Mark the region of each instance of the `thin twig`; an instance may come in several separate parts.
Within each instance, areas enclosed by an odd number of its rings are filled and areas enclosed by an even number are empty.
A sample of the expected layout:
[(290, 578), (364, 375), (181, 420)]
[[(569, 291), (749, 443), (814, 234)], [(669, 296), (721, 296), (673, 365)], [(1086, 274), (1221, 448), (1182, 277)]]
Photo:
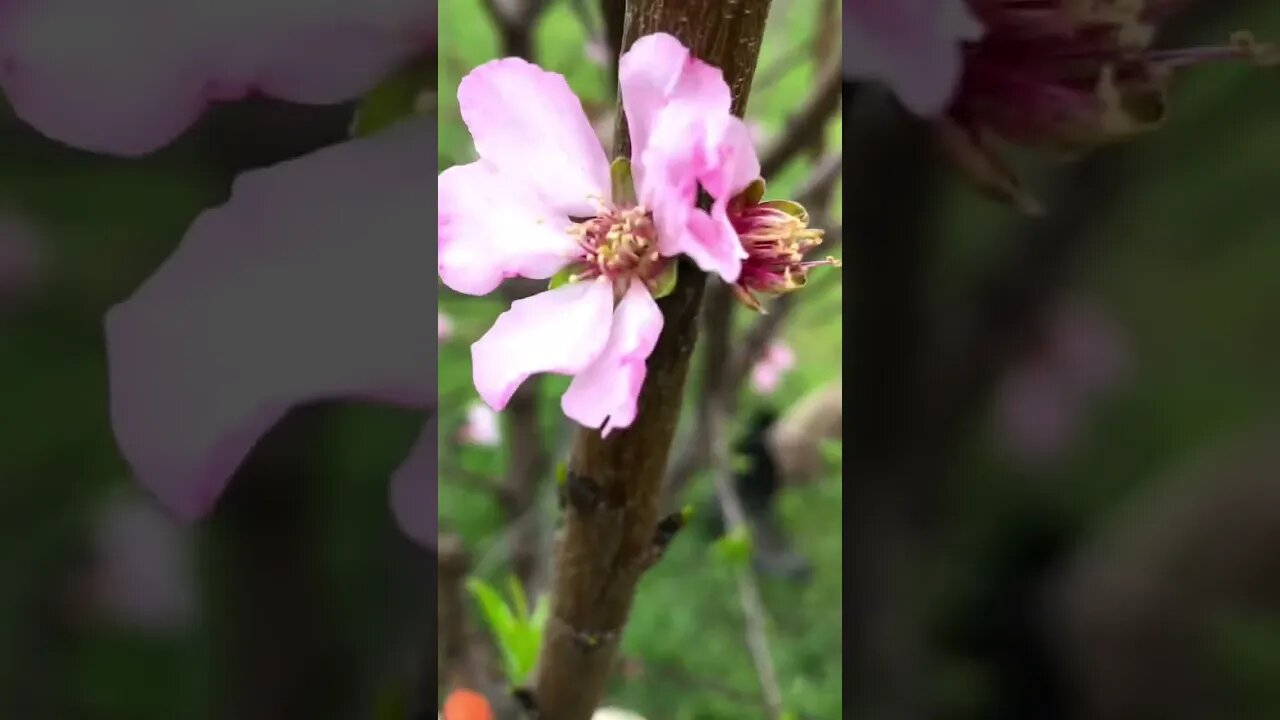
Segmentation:
[[(747, 643), (757, 675), (770, 720), (780, 720), (784, 711), (783, 699), (768, 642), (766, 609), (749, 564), (744, 563), (735, 568), (736, 583), (744, 618), (744, 629)], [(712, 415), (711, 439), (714, 471), (712, 476), (728, 534), (747, 527), (745, 512), (733, 487), (729, 444), (726, 430), (727, 418), (722, 407), (716, 407)]]
[(826, 122), (840, 106), (841, 84), (841, 70), (838, 56), (822, 68), (813, 91), (800, 108), (788, 121), (785, 129), (761, 154), (761, 175), (767, 179), (771, 178), (812, 141), (815, 134), (821, 133)]

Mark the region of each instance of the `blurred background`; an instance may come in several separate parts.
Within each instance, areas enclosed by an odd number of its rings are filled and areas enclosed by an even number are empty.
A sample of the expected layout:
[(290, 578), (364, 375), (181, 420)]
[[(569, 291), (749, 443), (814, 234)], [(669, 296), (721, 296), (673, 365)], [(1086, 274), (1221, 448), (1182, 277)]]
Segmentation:
[[(1032, 221), (980, 197), (937, 155), (926, 134), (875, 87), (843, 86), (843, 113), (793, 123), (824, 96), (824, 69), (838, 46), (835, 2), (775, 0), (748, 111), (763, 156), (787, 158), (769, 177), (768, 197), (801, 197), (847, 267), (815, 271), (810, 286), (762, 319), (740, 308), (703, 329), (701, 347), (728, 347), (745, 372), (721, 373), (700, 352), (689, 378), (687, 413), (673, 450), (674, 507), (692, 505), (695, 518), (641, 584), (608, 701), (656, 720), (714, 720), (763, 716), (760, 680), (746, 641), (733, 557), (722, 535), (699, 412), (714, 392), (735, 398), (733, 471), (754, 532), (754, 576), (764, 597), (770, 651), (786, 706), (800, 718), (842, 718), (845, 656), (854, 690), (849, 717), (872, 705), (896, 718), (1280, 718), (1280, 562), (1279, 285), (1277, 74), (1240, 65), (1211, 65), (1180, 76), (1165, 127), (1125, 145), (1067, 161), (1014, 151), (1012, 161), (1048, 212)], [(404, 539), (388, 512), (386, 479), (412, 443), (420, 418), (386, 409), (321, 406), (299, 413), (262, 443), (209, 520), (178, 527), (130, 479), (108, 428), (101, 316), (155, 270), (199, 211), (224, 201), (234, 175), (345, 139), (352, 108), (318, 109), (255, 101), (215, 108), (177, 144), (143, 160), (115, 160), (67, 150), (4, 114), (0, 133), (0, 715), (19, 719), (402, 718), (427, 664), (440, 689), (500, 686), (503, 674), (468, 577), (503, 585), (513, 573), (535, 598), (545, 586), (555, 507), (553, 475), (571, 440), (554, 378), (528, 384), (508, 411), (494, 418), (475, 406), (467, 349), (511, 298), (462, 299), (441, 289), (439, 594), (432, 556)], [(462, 74), (486, 60), (516, 51), (567, 77), (608, 143), (614, 103), (608, 15), (595, 0), (553, 0), (520, 25), (506, 3), (457, 0), (442, 10), (439, 70), (440, 168), (474, 157), (453, 93)], [(1201, 1), (1162, 34), (1162, 45), (1216, 44), (1241, 27), (1280, 40), (1280, 9), (1263, 0)], [(807, 431), (824, 399), (840, 393), (847, 364), (853, 428), (843, 451)]]

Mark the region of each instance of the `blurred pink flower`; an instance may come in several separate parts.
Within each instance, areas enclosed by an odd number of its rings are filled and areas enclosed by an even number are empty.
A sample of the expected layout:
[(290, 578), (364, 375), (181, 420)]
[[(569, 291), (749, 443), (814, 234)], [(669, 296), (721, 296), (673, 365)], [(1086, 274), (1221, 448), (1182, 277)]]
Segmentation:
[(971, 7), (987, 30), (983, 38), (966, 43), (963, 77), (939, 127), (944, 145), (958, 165), (988, 194), (1035, 213), (1039, 208), (995, 150), (993, 139), (1060, 152), (1077, 153), (1137, 136), (1161, 125), (1167, 113), (1171, 78), (1181, 68), (1225, 58), (1251, 58), (1261, 63), (1274, 61), (1273, 49), (1255, 44), (1247, 34), (1237, 34), (1229, 47), (1170, 50), (1152, 49), (1159, 26), (1189, 3), (1184, 0), (1151, 0), (1139, 2), (1053, 0), (1031, 3), (1020, 0), (970, 0)]
[(889, 85), (908, 108), (921, 116), (934, 116), (944, 111), (954, 94), (962, 69), (962, 43), (980, 38), (983, 30), (966, 5), (965, 0), (843, 0), (843, 70), (846, 77), (880, 80)]
[(775, 340), (752, 368), (750, 379), (753, 390), (758, 394), (767, 395), (776, 392), (787, 372), (795, 366), (795, 356), (789, 345), (780, 340)]
[(459, 431), (459, 441), (465, 444), (489, 447), (496, 447), (500, 442), (500, 429), (497, 413), (483, 403), (473, 403), (468, 409), (465, 422)]
[(149, 500), (145, 499), (112, 500), (101, 512), (94, 530), (88, 589), (94, 608), (112, 622), (152, 632), (176, 632), (189, 628), (197, 615), (197, 596), (189, 536)]
[(118, 155), (142, 155), (166, 145), (193, 123), (211, 102), (241, 99), (255, 93), (296, 103), (329, 104), (353, 100), (411, 57), (434, 51), (437, 9), (435, 0), (269, 0), (7, 0), (0, 4), (0, 84), (18, 116), (50, 138), (87, 150)]
[[(561, 404), (567, 416), (604, 434), (632, 424), (649, 354), (662, 328), (662, 316), (652, 295), (662, 285), (671, 257), (685, 253), (703, 268), (735, 282), (746, 254), (726, 211), (730, 200), (759, 176), (759, 165), (744, 122), (730, 114), (730, 92), (719, 70), (698, 60), (671, 35), (655, 34), (640, 39), (620, 58), (620, 87), (632, 142), (631, 169), (638, 198), (612, 186), (609, 161), (579, 103), (564, 78), (516, 58), (493, 61), (475, 69), (461, 82), (458, 93), (462, 115), (475, 141), (480, 161), (448, 169), (440, 175), (439, 273), (447, 287), (478, 296), (492, 292), (504, 279), (517, 276), (540, 279), (568, 273), (567, 282), (540, 294), (516, 301), (472, 347), (474, 382), (484, 402), (500, 411), (520, 384), (535, 372), (574, 376)], [(695, 205), (700, 187), (714, 200), (709, 214)], [(522, 109), (518, 115), (507, 111), (514, 103)]]
[(601, 67), (608, 67), (610, 58), (610, 49), (608, 43), (603, 38), (595, 37), (588, 40), (584, 47), (584, 55), (591, 63)]
[(438, 340), (443, 341), (447, 340), (452, 337), (453, 331), (453, 324), (451, 318), (442, 312), (438, 312)]
[[(119, 447), (137, 479), (183, 518), (194, 519), (209, 511), (252, 445), (293, 407), (325, 399), (371, 401), (422, 409), (435, 408), (437, 337), (427, 334), (422, 316), (435, 302), (436, 285), (423, 280), (433, 252), (423, 235), (436, 211), (428, 199), (434, 191), (437, 132), (434, 118), (409, 119), (370, 137), (345, 142), (293, 160), (242, 174), (233, 184), (229, 201), (198, 216), (173, 254), (133, 295), (108, 311), (105, 324), (112, 424)], [(413, 462), (435, 453), (435, 431), (425, 431), (399, 474), (410, 474), (425, 485), (423, 497), (434, 497), (435, 462)]]
[(1038, 344), (1008, 375), (996, 394), (996, 419), (1001, 445), (1016, 461), (1032, 465), (1042, 465), (1056, 461), (1068, 450), (1086, 420), (1090, 406), (1119, 382), (1127, 364), (1126, 350), (1118, 332), (1107, 319), (1087, 306), (1073, 304), (1058, 309)]

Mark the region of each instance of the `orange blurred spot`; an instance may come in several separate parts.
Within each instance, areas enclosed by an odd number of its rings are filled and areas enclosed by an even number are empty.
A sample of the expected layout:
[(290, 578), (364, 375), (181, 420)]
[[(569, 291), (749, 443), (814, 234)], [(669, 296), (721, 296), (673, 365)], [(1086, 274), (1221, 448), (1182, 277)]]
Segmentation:
[(494, 715), (491, 707), (486, 698), (479, 693), (466, 689), (459, 689), (452, 692), (446, 699), (443, 710), (443, 720), (494, 720)]

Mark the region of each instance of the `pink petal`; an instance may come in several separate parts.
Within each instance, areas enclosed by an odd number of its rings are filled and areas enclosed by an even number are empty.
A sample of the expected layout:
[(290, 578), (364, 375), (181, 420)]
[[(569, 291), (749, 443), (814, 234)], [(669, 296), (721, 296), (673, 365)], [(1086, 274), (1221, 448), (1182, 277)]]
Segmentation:
[(712, 116), (729, 115), (731, 106), (731, 94), (721, 70), (696, 58), (673, 35), (656, 33), (638, 39), (627, 52), (622, 55), (619, 64), (619, 85), (631, 140), (633, 172), (637, 187), (643, 182), (645, 151), (655, 130), (660, 112), (670, 103), (679, 102), (698, 108), (697, 113)]
[(503, 409), (516, 389), (526, 378), (535, 373), (579, 374), (598, 357), (607, 342), (613, 313), (613, 291), (608, 281), (592, 281), (569, 284), (514, 302), (508, 310), (500, 315), (487, 333), (472, 346), (473, 378), (481, 398), (494, 410)]
[(582, 252), (567, 230), (571, 222), (567, 216), (556, 211), (513, 178), (502, 174), (490, 162), (482, 161), (449, 168), (439, 176), (439, 246), (438, 271), (444, 283), (457, 292), (482, 296), (493, 291), (504, 279), (517, 276), (539, 279), (548, 279)]
[(435, 157), (436, 129), (433, 119), (404, 123), (374, 137), (341, 144), (292, 161), (239, 176), (228, 203), (199, 215), (176, 251), (132, 297), (108, 311), (106, 325), (112, 419), (118, 444), (140, 482), (184, 517), (193, 518), (207, 512), (256, 440), (292, 406), (323, 398), (373, 399), (422, 408), (434, 404), (436, 343), (426, 330), (424, 314), (436, 303), (429, 275), (429, 223), (435, 211), (428, 199), (436, 179), (431, 164), (421, 159)]
[(846, 77), (882, 80), (890, 86), (909, 109), (923, 117), (939, 114), (951, 100), (962, 71), (962, 42), (976, 40), (982, 36), (982, 27), (969, 11), (964, 0), (845, 0), (843, 24), (843, 69)]
[(1083, 410), (1080, 399), (1063, 384), (1051, 367), (1042, 362), (1018, 368), (1005, 380), (997, 395), (996, 406), (998, 428), (1003, 448), (1017, 461), (1030, 464), (1049, 463), (1061, 458), (1068, 449), (1077, 432)]
[(490, 408), (482, 403), (475, 403), (468, 408), (465, 424), (462, 429), (462, 439), (464, 443), (486, 447), (496, 447), (500, 442), (500, 430), (497, 414)]
[(472, 135), (478, 154), (510, 179), (510, 183), (538, 191), (548, 205), (565, 215), (580, 217), (596, 215), (600, 201), (610, 196), (609, 164), (606, 155), (580, 103), (563, 76), (546, 71), (519, 58), (504, 58), (483, 64), (470, 72), (461, 82), (457, 91), (461, 114)]
[(437, 340), (444, 341), (452, 337), (453, 331), (453, 324), (451, 318), (442, 312), (438, 312), (438, 331)]
[(782, 370), (774, 364), (766, 362), (756, 363), (753, 368), (750, 376), (752, 388), (757, 394), (766, 395), (771, 394), (777, 390), (781, 383), (782, 375)]
[(209, 2), (205, 0), (8, 0), (0, 5), (0, 84), (19, 116), (49, 137), (87, 150), (120, 155), (142, 155), (167, 144), (185, 130), (211, 102), (243, 98), (256, 91), (275, 98), (309, 104), (339, 103), (359, 96), (405, 60), (434, 46), (436, 3), (419, 0), (329, 0), (264, 0), (260, 2)]
[(427, 420), (408, 457), (391, 477), (390, 502), (393, 514), (401, 530), (414, 541), (427, 548), (436, 548), (438, 529), (438, 425), (434, 412)]
[[(699, 106), (680, 103), (668, 106), (660, 114), (643, 160), (648, 171), (638, 188), (641, 203), (652, 209), (659, 230), (660, 250), (667, 257), (685, 253), (706, 271), (717, 273), (729, 284), (737, 280), (747, 254), (727, 216), (727, 203), (759, 176), (760, 166), (748, 129), (743, 121), (726, 113), (707, 116)], [(697, 208), (695, 203), (699, 184), (715, 201), (709, 214)]]
[(793, 351), (787, 343), (779, 340), (770, 344), (767, 353), (767, 357), (771, 365), (783, 371), (789, 370), (795, 366), (796, 359)]
[(89, 581), (90, 592), (99, 609), (115, 622), (150, 632), (175, 632), (190, 628), (198, 612), (196, 576), (190, 553), (190, 536), (148, 498), (111, 500), (97, 519), (92, 542), (93, 556)]
[(614, 312), (607, 344), (594, 362), (576, 375), (562, 398), (562, 408), (566, 415), (583, 426), (600, 429), (605, 437), (614, 429), (628, 427), (634, 421), (637, 411), (637, 399), (646, 375), (646, 360), (653, 350), (663, 326), (663, 316), (654, 299), (642, 282), (634, 281)]

